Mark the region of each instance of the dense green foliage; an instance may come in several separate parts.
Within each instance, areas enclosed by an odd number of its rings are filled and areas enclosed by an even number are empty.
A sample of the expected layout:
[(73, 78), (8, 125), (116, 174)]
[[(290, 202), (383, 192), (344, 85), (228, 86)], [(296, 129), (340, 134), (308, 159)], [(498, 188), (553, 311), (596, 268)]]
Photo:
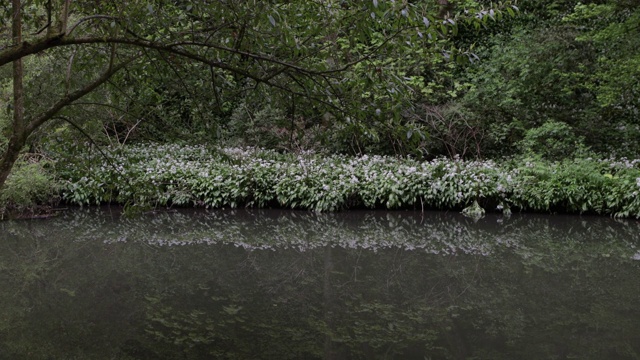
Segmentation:
[(462, 73), (470, 89), (459, 99), (471, 118), (480, 123), (486, 133), (485, 154), (510, 154), (529, 130), (545, 126), (548, 122), (563, 123), (590, 148), (606, 156), (612, 155), (637, 157), (640, 149), (638, 138), (640, 134), (638, 91), (637, 87), (639, 50), (638, 45), (639, 37), (638, 20), (640, 9), (637, 3), (613, 1), (600, 2), (590, 1), (579, 3), (572, 1), (532, 1), (523, 3), (523, 15), (515, 25), (504, 31), (497, 31), (479, 52), (482, 59), (476, 66), (469, 67)]
[(73, 155), (67, 160), (59, 160), (59, 172), (64, 182), (63, 199), (79, 205), (112, 202), (140, 207), (175, 206), (229, 207), (248, 206), (277, 206), (327, 211), (357, 207), (462, 209), (476, 202), (487, 209), (549, 211), (608, 214), (623, 217), (640, 217), (640, 161), (576, 159), (549, 161), (534, 158), (498, 164), (491, 160), (479, 161), (438, 158), (430, 161), (382, 156), (349, 157), (340, 155), (282, 154), (268, 150), (232, 148), (216, 150), (202, 146), (145, 145), (114, 148), (106, 157), (96, 151)]
[[(493, 19), (487, 15), (481, 22), (462, 22), (455, 27), (439, 29), (436, 9), (427, 1), (420, 2), (403, 24), (402, 10), (385, 1), (368, 4), (368, 10), (348, 8), (342, 16), (357, 16), (359, 32), (333, 38), (320, 53), (302, 47), (296, 56), (305, 58), (304, 51), (311, 51), (310, 62), (295, 65), (329, 72), (338, 59), (360, 59), (346, 70), (321, 76), (318, 81), (292, 71), (274, 79), (277, 88), (261, 85), (260, 81), (226, 70), (212, 69), (204, 63), (178, 61), (161, 53), (148, 53), (148, 60), (131, 65), (80, 105), (68, 108), (64, 113), (97, 141), (109, 144), (142, 141), (157, 141), (222, 144), (228, 146), (260, 146), (281, 150), (320, 149), (334, 153), (369, 154), (409, 154), (430, 158), (435, 156), (492, 157), (544, 148), (544, 144), (532, 145), (531, 140), (536, 131), (546, 131), (549, 122), (565, 129), (557, 135), (572, 147), (575, 142), (604, 156), (639, 156), (638, 89), (634, 79), (638, 78), (637, 23), (640, 11), (635, 3), (554, 1), (522, 1), (519, 13), (507, 6)], [(244, 51), (290, 56), (257, 33), (270, 34), (274, 27), (286, 41), (304, 37), (292, 23), (258, 17), (247, 9), (234, 10), (252, 32), (239, 45)], [(60, 123), (53, 132), (65, 142), (86, 139), (72, 125)], [(456, 19), (479, 4), (458, 2), (450, 17)], [(389, 32), (404, 26), (419, 28), (389, 38)], [(252, 64), (232, 56), (233, 63), (251, 70)], [(279, 18), (288, 19), (287, 8), (277, 8)], [(220, 37), (223, 44), (235, 41), (232, 37)], [(263, 42), (268, 48), (256, 47)], [(335, 22), (321, 26), (336, 26)]]
[[(444, 156), (454, 159), (494, 159), (503, 170), (519, 168), (499, 160), (506, 155), (530, 158), (547, 170), (571, 173), (571, 162), (576, 158), (597, 184), (583, 189), (604, 189), (579, 200), (562, 194), (566, 189), (548, 188), (524, 202), (486, 194), (491, 208), (494, 202), (535, 210), (589, 211), (633, 215), (636, 209), (623, 200), (600, 201), (597, 193), (618, 192), (614, 177), (600, 184), (597, 179), (611, 172), (601, 167), (605, 162), (583, 159), (640, 158), (640, 91), (637, 80), (640, 76), (640, 5), (633, 1), (522, 0), (518, 2), (459, 1), (367, 1), (360, 4), (334, 0), (319, 2), (211, 2), (187, 5), (159, 1), (153, 4), (136, 1), (121, 9), (109, 4), (74, 3), (67, 29), (47, 27), (45, 22), (65, 13), (60, 1), (23, 3), (23, 44), (12, 44), (10, 27), (0, 27), (0, 151), (0, 169), (18, 158), (16, 150), (47, 153), (74, 143), (81, 149), (88, 140), (96, 146), (138, 145), (130, 151), (137, 152), (148, 142), (230, 148), (259, 147), (284, 153), (312, 152), (330, 155), (320, 163), (349, 163), (341, 155), (370, 156), (411, 156), (419, 163)], [(302, 170), (293, 171), (287, 185), (281, 173), (258, 176), (266, 185), (280, 184), (280, 190), (265, 188), (254, 195), (253, 185), (213, 200), (203, 188), (180, 187), (157, 194), (140, 194), (138, 185), (148, 183), (142, 172), (129, 170), (118, 178), (115, 172), (101, 185), (102, 196), (91, 187), (71, 198), (73, 203), (112, 201), (145, 204), (189, 204), (218, 206), (271, 204), (327, 210), (359, 205), (398, 207), (423, 205), (445, 208), (470, 206), (479, 195), (465, 189), (463, 200), (431, 199), (418, 189), (400, 195), (368, 194), (368, 189), (342, 184), (335, 194), (307, 196), (294, 179)], [(22, 50), (25, 122), (28, 131), (17, 131), (11, 55)], [(233, 163), (213, 153), (211, 161), (232, 173)], [(31, 47), (51, 40), (59, 36), (53, 46), (38, 52)], [(0, 7), (0, 16), (10, 24), (12, 7)], [(73, 152), (78, 162), (105, 161)], [(552, 187), (583, 178), (577, 179), (540, 182)], [(62, 173), (68, 180), (93, 174)], [(172, 179), (182, 183), (207, 180)], [(402, 187), (402, 175), (397, 173), (397, 186)], [(176, 169), (192, 177), (191, 169)], [(90, 88), (78, 98), (68, 97)], [(96, 163), (78, 169), (94, 169)]]

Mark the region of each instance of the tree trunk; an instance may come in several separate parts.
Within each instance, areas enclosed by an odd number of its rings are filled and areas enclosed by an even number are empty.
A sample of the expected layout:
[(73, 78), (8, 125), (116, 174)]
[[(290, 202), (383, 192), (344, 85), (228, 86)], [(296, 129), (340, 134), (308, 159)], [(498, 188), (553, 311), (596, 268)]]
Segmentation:
[(27, 140), (14, 134), (11, 138), (7, 148), (2, 156), (0, 160), (0, 189), (1, 191), (11, 171), (14, 164), (17, 160), (21, 150), (24, 146)]
[[(23, 69), (22, 57), (13, 61), (13, 119), (10, 130), (10, 135), (9, 143), (5, 152), (0, 160), (0, 190), (2, 189), (11, 170), (18, 157), (20, 152), (26, 141), (24, 111)], [(22, 41), (21, 0), (12, 0), (12, 38), (14, 46), (19, 46)]]

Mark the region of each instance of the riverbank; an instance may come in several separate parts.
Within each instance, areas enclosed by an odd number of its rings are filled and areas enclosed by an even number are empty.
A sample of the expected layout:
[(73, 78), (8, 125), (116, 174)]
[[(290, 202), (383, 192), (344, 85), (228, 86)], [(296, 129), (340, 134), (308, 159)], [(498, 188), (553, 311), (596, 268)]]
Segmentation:
[(203, 146), (190, 146), (146, 144), (104, 150), (104, 155), (95, 149), (78, 152), (68, 151), (56, 156), (56, 175), (60, 180), (60, 192), (63, 202), (80, 205), (115, 203), (141, 209), (172, 206), (207, 207), (278, 207), (319, 211), (335, 211), (353, 208), (396, 208), (461, 210), (477, 204), (475, 216), (484, 211), (517, 211), (587, 213), (640, 218), (640, 160), (615, 160), (577, 159), (553, 162), (536, 159), (470, 161), (440, 158), (429, 161), (383, 156), (350, 157), (339, 155), (326, 156), (310, 153), (286, 154), (260, 149), (219, 149)]

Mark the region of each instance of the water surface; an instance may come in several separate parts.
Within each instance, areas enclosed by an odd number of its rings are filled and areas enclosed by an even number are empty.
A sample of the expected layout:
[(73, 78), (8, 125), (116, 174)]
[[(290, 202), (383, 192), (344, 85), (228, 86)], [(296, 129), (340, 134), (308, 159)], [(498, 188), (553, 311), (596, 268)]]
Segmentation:
[(72, 210), (55, 219), (0, 222), (0, 359), (574, 359), (638, 359), (640, 355), (640, 222), (599, 217), (515, 215), (508, 219), (491, 215), (477, 222), (452, 213), (378, 212), (350, 212), (331, 214), (262, 210), (153, 212), (131, 220), (119, 216), (117, 209)]

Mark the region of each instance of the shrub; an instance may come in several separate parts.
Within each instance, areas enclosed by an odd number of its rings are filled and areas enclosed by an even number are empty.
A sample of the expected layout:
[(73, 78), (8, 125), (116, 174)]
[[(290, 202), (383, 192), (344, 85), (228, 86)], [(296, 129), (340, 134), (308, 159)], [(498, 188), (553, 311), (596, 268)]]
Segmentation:
[(243, 103), (234, 110), (228, 125), (231, 137), (237, 142), (244, 146), (255, 146), (273, 148), (278, 148), (290, 143), (291, 131), (290, 120), (288, 120), (283, 110), (269, 105), (265, 105), (259, 108), (253, 108), (245, 103)]
[(545, 159), (552, 160), (557, 160), (571, 158), (575, 155), (577, 151), (584, 149), (583, 139), (577, 136), (571, 127), (565, 123), (554, 121), (548, 121), (540, 126), (526, 131), (524, 138), (519, 144), (520, 149), (523, 154), (532, 155), (538, 155)]
[(29, 213), (35, 213), (37, 206), (41, 204), (52, 203), (57, 201), (60, 185), (54, 178), (47, 168), (48, 161), (29, 162), (22, 160), (15, 165), (3, 188), (0, 192), (0, 217), (4, 217), (8, 212)]

